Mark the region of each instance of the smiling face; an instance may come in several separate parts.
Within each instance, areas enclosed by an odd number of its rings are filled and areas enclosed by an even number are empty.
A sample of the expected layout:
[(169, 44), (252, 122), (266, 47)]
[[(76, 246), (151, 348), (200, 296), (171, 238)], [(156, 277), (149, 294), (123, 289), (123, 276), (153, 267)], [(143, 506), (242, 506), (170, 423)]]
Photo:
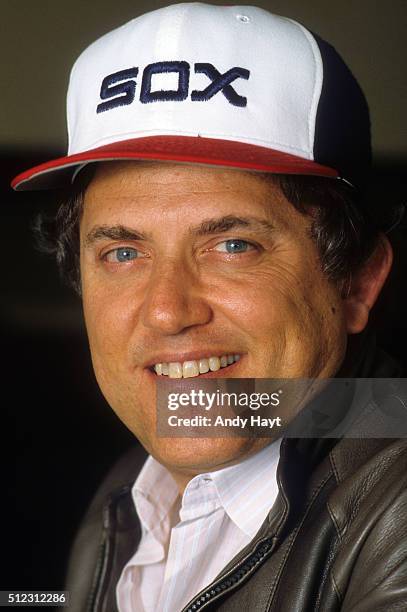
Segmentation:
[(271, 440), (240, 438), (219, 439), (158, 438), (155, 433), (155, 369), (175, 377), (195, 375), (248, 378), (331, 377), (336, 373), (343, 359), (346, 346), (346, 330), (344, 310), (338, 289), (321, 271), (317, 249), (309, 234), (310, 218), (299, 213), (285, 198), (277, 186), (252, 173), (188, 165), (155, 163), (111, 162), (100, 165), (86, 192), (81, 227), (81, 274), (84, 311), (95, 373), (104, 396), (121, 419), (151, 453), (174, 473), (190, 475), (231, 464), (260, 448)]

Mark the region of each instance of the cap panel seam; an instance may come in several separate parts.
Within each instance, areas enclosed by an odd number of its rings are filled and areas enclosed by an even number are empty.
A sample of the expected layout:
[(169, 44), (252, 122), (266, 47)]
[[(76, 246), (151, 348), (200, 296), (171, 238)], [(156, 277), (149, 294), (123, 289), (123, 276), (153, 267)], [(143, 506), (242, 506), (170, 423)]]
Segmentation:
[(291, 19), (288, 20), (302, 31), (310, 47), (312, 53), (314, 64), (314, 82), (313, 93), (307, 118), (309, 145), (309, 149), (312, 155), (312, 159), (314, 160), (314, 154), (315, 134), (317, 110), (322, 91), (323, 75), (323, 64), (321, 54), (318, 46), (311, 32), (301, 24)]

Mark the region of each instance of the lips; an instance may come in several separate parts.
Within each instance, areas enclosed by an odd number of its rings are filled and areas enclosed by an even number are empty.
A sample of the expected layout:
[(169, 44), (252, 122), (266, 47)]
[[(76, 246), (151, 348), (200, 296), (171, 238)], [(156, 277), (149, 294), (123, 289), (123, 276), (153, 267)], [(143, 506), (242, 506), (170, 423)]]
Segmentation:
[(194, 360), (155, 363), (153, 369), (157, 375), (161, 376), (162, 375), (167, 376), (170, 378), (189, 378), (194, 377), (211, 372), (215, 372), (221, 369), (229, 366), (240, 360), (240, 354), (224, 354), (220, 356), (215, 355)]

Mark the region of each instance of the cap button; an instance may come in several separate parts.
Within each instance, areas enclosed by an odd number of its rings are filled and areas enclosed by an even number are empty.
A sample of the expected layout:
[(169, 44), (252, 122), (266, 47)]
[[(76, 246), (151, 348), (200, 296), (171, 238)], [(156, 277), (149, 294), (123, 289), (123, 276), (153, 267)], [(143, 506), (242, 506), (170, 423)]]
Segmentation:
[(237, 14), (236, 17), (237, 20), (243, 23), (248, 23), (251, 21), (249, 16), (242, 14)]

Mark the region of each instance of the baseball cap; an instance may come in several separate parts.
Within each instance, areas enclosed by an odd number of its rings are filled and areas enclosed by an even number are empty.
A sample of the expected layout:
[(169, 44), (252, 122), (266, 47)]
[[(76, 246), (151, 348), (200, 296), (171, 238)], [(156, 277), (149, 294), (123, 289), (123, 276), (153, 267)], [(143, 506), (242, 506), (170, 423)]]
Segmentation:
[(84, 163), (110, 160), (155, 160), (205, 164), (265, 172), (322, 176), (342, 179), (357, 187), (363, 185), (371, 160), (369, 111), (363, 93), (349, 69), (334, 48), (299, 23), (253, 6), (217, 6), (200, 3), (180, 3), (149, 12), (108, 33), (89, 46), (76, 61), (71, 72), (67, 100), (67, 115), (69, 146), (67, 155), (44, 163), (19, 174), (11, 184), (16, 190), (39, 189), (67, 186)]

